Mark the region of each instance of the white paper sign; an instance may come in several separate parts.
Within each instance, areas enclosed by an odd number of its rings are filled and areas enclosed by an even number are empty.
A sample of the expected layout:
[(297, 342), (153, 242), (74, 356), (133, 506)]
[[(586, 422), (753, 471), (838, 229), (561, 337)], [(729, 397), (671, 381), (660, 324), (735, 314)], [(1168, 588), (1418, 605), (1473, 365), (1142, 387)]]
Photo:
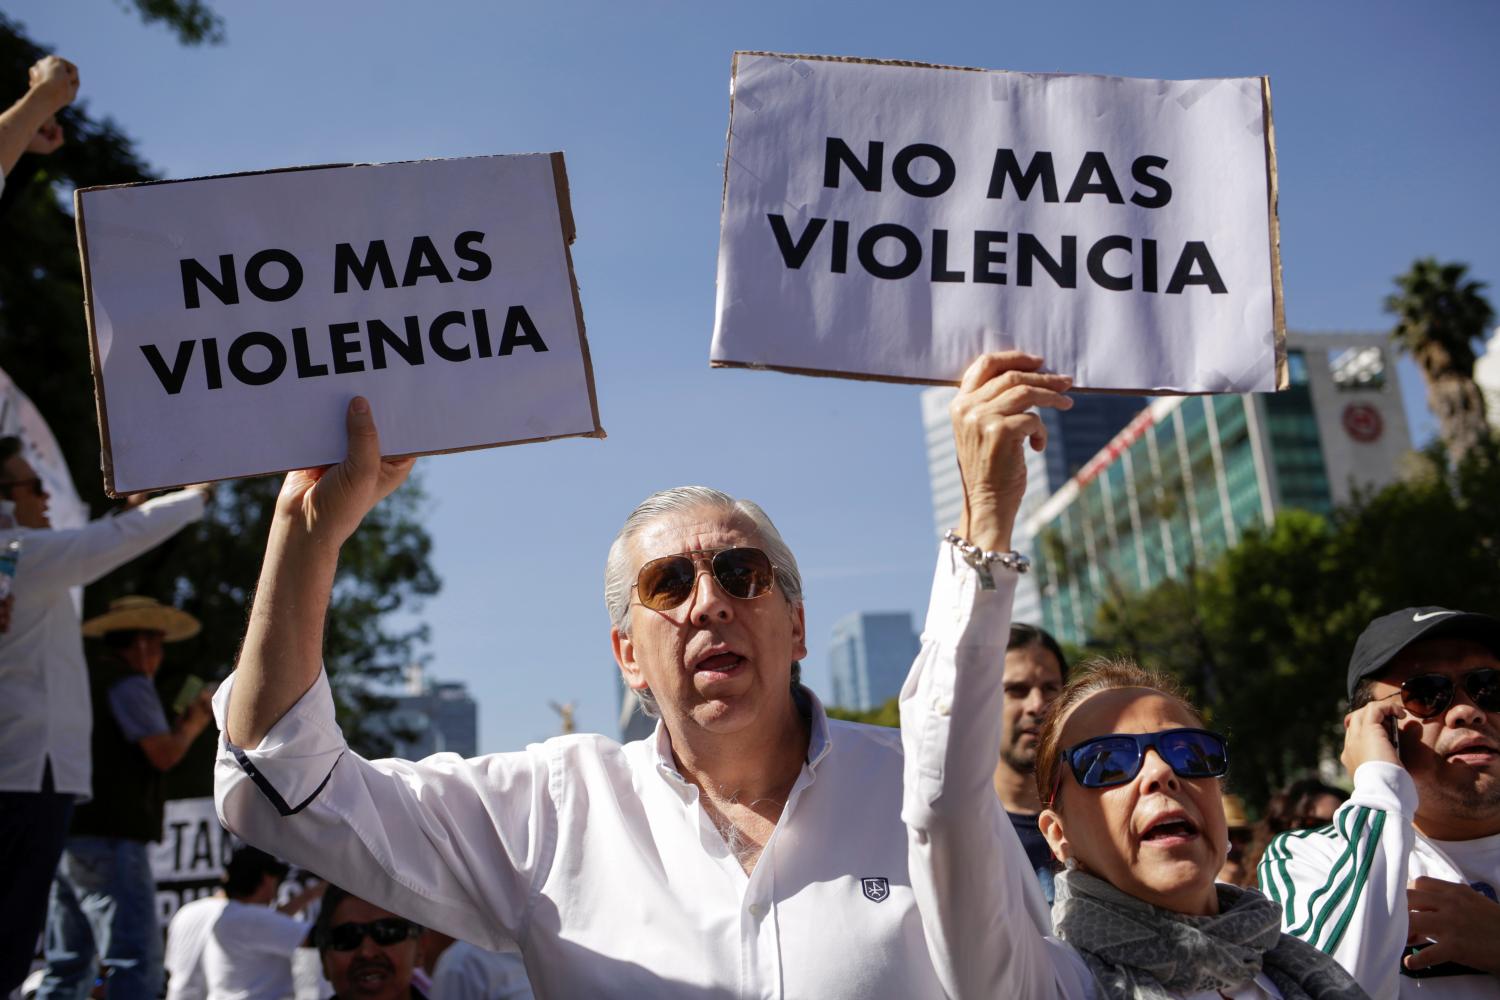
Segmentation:
[(165, 803), (162, 839), (150, 846), (149, 859), (156, 888), (158, 914), (164, 927), (177, 909), (190, 900), (212, 894), (220, 885), (235, 844), (231, 836), (219, 823), (212, 796), (197, 798), (169, 800)]
[(574, 232), (561, 153), (303, 169), (83, 190), (76, 197), (108, 491), (119, 493), (338, 462), (346, 451), (343, 412), (355, 394), (370, 398), (387, 455), (429, 453), (578, 435), (602, 436), (568, 245)]
[(712, 364), (915, 382), (956, 382), (969, 361), (983, 351), (1019, 348), (1043, 355), (1050, 369), (1071, 374), (1079, 387), (1133, 391), (1200, 392), (1272, 390), (1282, 381), (1284, 355), (1269, 88), (1264, 78), (1171, 81), (999, 72), (740, 52), (735, 56)]

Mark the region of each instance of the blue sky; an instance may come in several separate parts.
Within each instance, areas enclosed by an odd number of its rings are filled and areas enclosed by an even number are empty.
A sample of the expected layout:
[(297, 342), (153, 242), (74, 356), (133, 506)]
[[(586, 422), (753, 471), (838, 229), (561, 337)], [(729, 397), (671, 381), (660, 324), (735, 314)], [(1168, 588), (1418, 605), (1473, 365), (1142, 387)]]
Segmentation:
[(1276, 112), (1287, 323), (1300, 330), (1382, 329), (1389, 280), (1422, 254), (1470, 262), (1475, 277), (1500, 282), (1500, 200), (1493, 181), (1500, 154), (1500, 7), (1486, 2), (1188, 4), (769, 2), (737, 5), (651, 0), (633, 3), (351, 2), (216, 4), (227, 16), (227, 44), (188, 50), (115, 4), (74, 0), (13, 0), (5, 7), (36, 39), (79, 62), (88, 110), (117, 119), (160, 173), (174, 177), (314, 163), (565, 150), (579, 235), (574, 253), (608, 441), (575, 440), (423, 460), (442, 593), (420, 611), (433, 628), (432, 673), (467, 681), (481, 704), (481, 750), (512, 749), (556, 731), (547, 700), (577, 701), (579, 726), (612, 733), (617, 699), (600, 584), (605, 551), (622, 518), (653, 489), (702, 481), (762, 502), (798, 554), (807, 582), (811, 683), (826, 691), (827, 638), (834, 620), (851, 611), (924, 609), (934, 544), (916, 388), (708, 369), (730, 55), (736, 48), (894, 58), (995, 68), (1173, 78), (1269, 74)]

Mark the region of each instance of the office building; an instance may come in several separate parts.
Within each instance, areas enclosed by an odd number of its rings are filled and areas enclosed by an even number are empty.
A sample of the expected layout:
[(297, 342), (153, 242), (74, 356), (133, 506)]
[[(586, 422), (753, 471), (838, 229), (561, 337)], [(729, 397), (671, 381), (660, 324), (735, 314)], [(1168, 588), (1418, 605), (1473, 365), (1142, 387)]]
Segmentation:
[(1278, 393), (1156, 398), (1029, 517), (1023, 530), (1034, 539), (1034, 574), (1041, 598), (1041, 624), (1064, 642), (1086, 643), (1099, 605), (1108, 595), (1148, 589), (1166, 579), (1180, 577), (1189, 565), (1206, 566), (1253, 527), (1271, 524), (1279, 510), (1293, 508), (1326, 514), (1359, 487), (1377, 487), (1396, 479), (1398, 461), (1411, 447), (1393, 361), (1385, 334), (1291, 335), (1288, 339), (1289, 388)]
[[(1048, 448), (1041, 453), (1026, 449), (1027, 483), (1012, 541), (1015, 550), (1034, 555), (1034, 539), (1025, 532), (1025, 525), (1037, 508), (1113, 438), (1145, 406), (1145, 397), (1136, 396), (1079, 394), (1071, 411), (1040, 410), (1048, 435)], [(948, 408), (957, 390), (941, 386), (922, 392), (921, 403), (937, 537), (958, 525), (962, 512), (963, 498)], [(1033, 577), (1020, 580), (1013, 610), (1014, 620), (1034, 623), (1040, 621), (1040, 592)]]
[(862, 612), (846, 616), (835, 624), (830, 647), (831, 704), (850, 709), (865, 710), (878, 707), (897, 694), (916, 656), (920, 645), (909, 612), (870, 613)]
[(417, 761), (436, 752), (453, 752), (465, 757), (478, 755), (477, 704), (469, 694), (465, 683), (430, 680), (420, 665), (408, 667), (405, 692), (392, 696), (393, 706), (371, 724), (383, 730), (393, 744), (391, 756)]

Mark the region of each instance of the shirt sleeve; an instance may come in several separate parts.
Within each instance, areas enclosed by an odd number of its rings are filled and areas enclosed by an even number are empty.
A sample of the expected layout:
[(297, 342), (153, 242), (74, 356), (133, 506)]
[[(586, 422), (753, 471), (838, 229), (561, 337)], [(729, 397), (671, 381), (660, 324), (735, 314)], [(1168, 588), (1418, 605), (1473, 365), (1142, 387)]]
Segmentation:
[(508, 940), (524, 940), (529, 916), (548, 870), (557, 839), (556, 781), (562, 772), (553, 759), (553, 744), (468, 760), (442, 753), (417, 763), (400, 760), (367, 761), (350, 750), (336, 724), (332, 690), (323, 672), (315, 683), (253, 749), (234, 746), (223, 735), (234, 675), (215, 694), (214, 709), (221, 736), (215, 771), (216, 808), (225, 827), (249, 843), (303, 867), (379, 906), (455, 937), (493, 948)]
[(1410, 855), (1416, 839), (1412, 824), (1417, 797), (1414, 785), (1404, 767), (1372, 760), (1356, 769), (1354, 795), (1337, 810), (1331, 827), (1283, 833), (1271, 841), (1257, 871), (1262, 890), (1282, 908), (1282, 929), (1333, 956), (1371, 997), (1396, 997), (1400, 991), (1400, 965), (1408, 932), (1406, 889)]
[(204, 511), (204, 499), (198, 490), (184, 490), (146, 501), (139, 507), (93, 521), (79, 528), (52, 530), (28, 530), (22, 535), (23, 547), (17, 566), (16, 587), (68, 587), (88, 584), (166, 540), (187, 525), (200, 519)]
[(144, 675), (136, 675), (119, 681), (110, 688), (108, 696), (111, 711), (124, 737), (128, 742), (136, 743), (147, 737), (171, 732), (158, 694), (152, 682)]
[(305, 940), (311, 925), (269, 907), (256, 907), (255, 917), (256, 925), (253, 933), (245, 935), (245, 941), (256, 949), (270, 955), (284, 957), (290, 956)]
[(907, 826), (909, 867), (929, 949), (944, 989), (952, 998), (1044, 997), (1087, 995), (1066, 985), (1077, 978), (1073, 963), (1059, 962), (1056, 944), (1049, 945), (1050, 919), (1031, 865), (993, 789), (993, 773), (999, 759), (1003, 668), (1016, 577), (1007, 571), (995, 574), (995, 591), (981, 591), (976, 573), (946, 544), (941, 547), (921, 649), (900, 694), (901, 729), (905, 755), (903, 818)]

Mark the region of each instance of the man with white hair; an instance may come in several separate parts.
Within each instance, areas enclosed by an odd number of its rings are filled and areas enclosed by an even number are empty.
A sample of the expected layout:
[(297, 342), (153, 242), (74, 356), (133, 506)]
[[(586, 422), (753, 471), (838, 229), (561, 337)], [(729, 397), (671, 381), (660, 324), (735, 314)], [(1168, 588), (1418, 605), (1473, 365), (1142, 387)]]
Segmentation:
[[(338, 467), (290, 474), (282, 490), (238, 670), (215, 699), (223, 737), (215, 793), (224, 824), (251, 843), (311, 867), (383, 908), (481, 946), (520, 945), (536, 995), (572, 997), (934, 997), (942, 994), (924, 939), (907, 869), (906, 833), (900, 817), (903, 760), (898, 732), (828, 719), (816, 697), (797, 682), (797, 663), (806, 653), (804, 611), (797, 562), (759, 506), (703, 487), (685, 487), (653, 495), (630, 515), (611, 549), (605, 578), (613, 651), (626, 682), (661, 718), (652, 737), (622, 746), (595, 734), (559, 737), (519, 752), (465, 760), (441, 754), (421, 762), (365, 761), (348, 750), (334, 722), (331, 692), (320, 666), (323, 621), (340, 547), (369, 509), (404, 480), (412, 460), (383, 460), (368, 403), (355, 398), (348, 412), (349, 455)], [(1033, 406), (1066, 406), (1067, 379), (1039, 372), (1042, 359), (1011, 353), (981, 358), (966, 382), (971, 400), (959, 438), (971, 508), (991, 508), (1020, 463), (976, 460), (990, 439), (973, 427), (1002, 424), (1045, 436)], [(1039, 890), (1027, 879), (1025, 904), (1045, 923)], [(938, 572), (953, 572), (951, 547)]]

